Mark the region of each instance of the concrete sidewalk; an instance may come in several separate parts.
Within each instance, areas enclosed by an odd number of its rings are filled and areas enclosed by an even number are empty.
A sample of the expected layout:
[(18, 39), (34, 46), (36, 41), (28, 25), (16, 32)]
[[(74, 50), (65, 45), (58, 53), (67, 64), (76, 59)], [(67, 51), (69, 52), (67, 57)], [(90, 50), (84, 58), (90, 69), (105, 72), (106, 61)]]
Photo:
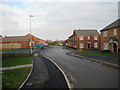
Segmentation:
[(25, 65), (21, 65), (9, 67), (6, 67), (0, 68), (0, 71), (7, 70), (15, 69), (27, 67), (32, 67), (32, 64), (27, 64)]

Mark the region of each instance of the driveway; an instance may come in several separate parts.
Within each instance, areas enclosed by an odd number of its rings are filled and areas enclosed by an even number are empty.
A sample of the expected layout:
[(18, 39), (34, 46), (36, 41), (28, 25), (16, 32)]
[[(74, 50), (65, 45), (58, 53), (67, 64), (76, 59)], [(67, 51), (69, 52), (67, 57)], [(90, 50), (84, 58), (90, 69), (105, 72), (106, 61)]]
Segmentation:
[(52, 46), (51, 48), (47, 49), (43, 52), (44, 55), (50, 58), (61, 67), (61, 68), (72, 82), (75, 88), (118, 88), (118, 70), (116, 69), (111, 68), (101, 65), (97, 63), (86, 60), (79, 58), (71, 56), (66, 55), (66, 53), (71, 52), (68, 50), (64, 49), (60, 46)]

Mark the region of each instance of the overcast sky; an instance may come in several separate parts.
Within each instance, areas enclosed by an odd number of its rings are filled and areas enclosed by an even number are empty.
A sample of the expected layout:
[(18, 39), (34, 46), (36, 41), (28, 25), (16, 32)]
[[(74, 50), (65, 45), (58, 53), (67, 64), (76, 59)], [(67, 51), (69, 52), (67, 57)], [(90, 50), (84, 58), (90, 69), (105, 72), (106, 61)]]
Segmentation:
[(18, 35), (22, 35), (22, 36), (28, 33), (29, 33), (30, 29), (29, 25), (30, 25), (29, 15), (32, 14), (34, 17), (31, 18), (32, 32), (32, 34), (42, 39), (48, 40), (46, 39), (57, 40), (64, 40), (71, 35), (74, 29), (96, 29), (99, 31), (106, 26), (117, 19), (118, 17), (118, 1), (120, 0), (110, 0), (112, 2), (109, 2), (109, 0), (69, 0), (60, 0), (62, 1), (54, 0), (44, 0), (34, 0), (23, 0), (19, 1), (12, 0), (8, 2), (8, 0), (4, 0), (3, 2), (0, 2), (0, 21), (3, 21), (1, 22), (0, 23), (0, 31), (2, 31), (2, 35), (13, 36)]

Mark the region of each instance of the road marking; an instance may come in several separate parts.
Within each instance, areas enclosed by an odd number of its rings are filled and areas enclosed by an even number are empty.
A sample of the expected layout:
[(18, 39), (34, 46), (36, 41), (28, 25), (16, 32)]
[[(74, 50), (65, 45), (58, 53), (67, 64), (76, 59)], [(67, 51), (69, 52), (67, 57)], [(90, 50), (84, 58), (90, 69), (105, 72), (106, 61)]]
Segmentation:
[(34, 56), (38, 56), (38, 53), (37, 53), (35, 54), (34, 55)]
[(67, 83), (69, 89), (72, 90), (74, 88), (73, 84), (72, 86), (68, 78), (66, 77), (68, 77), (60, 67), (51, 59), (44, 55), (43, 54), (43, 50), (41, 53), (42, 57), (43, 56), (49, 60), (54, 64), (55, 64), (57, 68), (61, 71)]

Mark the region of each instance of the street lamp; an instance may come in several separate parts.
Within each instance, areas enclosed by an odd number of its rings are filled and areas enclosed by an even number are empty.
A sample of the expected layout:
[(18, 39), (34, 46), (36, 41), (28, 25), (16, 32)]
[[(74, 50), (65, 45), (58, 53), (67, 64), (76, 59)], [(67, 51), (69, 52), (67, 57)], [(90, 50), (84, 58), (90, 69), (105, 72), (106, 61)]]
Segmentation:
[(31, 17), (33, 17), (30, 13), (29, 17), (30, 15), (30, 43), (31, 53), (32, 55), (32, 41), (31, 30)]

